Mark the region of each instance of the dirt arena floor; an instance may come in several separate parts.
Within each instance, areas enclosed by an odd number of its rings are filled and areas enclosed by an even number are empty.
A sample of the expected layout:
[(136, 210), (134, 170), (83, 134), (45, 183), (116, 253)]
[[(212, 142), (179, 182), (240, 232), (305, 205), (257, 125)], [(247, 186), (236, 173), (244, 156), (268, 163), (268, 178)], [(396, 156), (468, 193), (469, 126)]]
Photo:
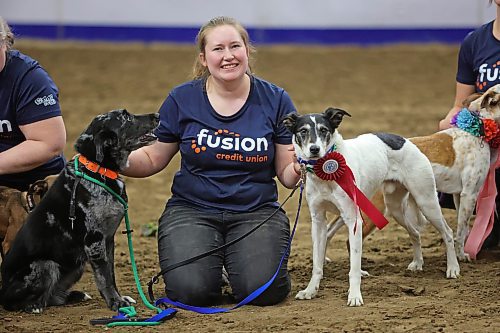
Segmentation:
[[(346, 306), (349, 263), (345, 245), (346, 235), (345, 230), (334, 239), (327, 252), (334, 261), (326, 266), (318, 297), (308, 301), (295, 300), (294, 295), (308, 284), (312, 268), (309, 212), (305, 201), (301, 208), (298, 230), (293, 242), (289, 265), (292, 282), (292, 293), (283, 304), (266, 308), (247, 306), (226, 314), (202, 315), (180, 310), (174, 318), (157, 327), (137, 328), (141, 332), (165, 331), (230, 332), (500, 332), (500, 249), (482, 253), (476, 262), (461, 264), (462, 276), (456, 280), (446, 280), (444, 247), (433, 227), (427, 227), (423, 236), (424, 272), (412, 273), (405, 271), (412, 255), (409, 239), (405, 231), (392, 220), (388, 227), (370, 236), (364, 243), (363, 266), (372, 276), (362, 280), (362, 290), (365, 306), (354, 308)], [(410, 136), (430, 134), (436, 130), (438, 121), (447, 112), (453, 101), (457, 45), (398, 46), (364, 47), (259, 46), (254, 69), (256, 74), (283, 87), (289, 92), (299, 111), (303, 113), (320, 112), (329, 106), (341, 107), (353, 115), (345, 120), (340, 128), (345, 138), (372, 131), (384, 131)], [(133, 44), (121, 45), (22, 41), (17, 44), (18, 48), (37, 59), (50, 73), (60, 89), (60, 98), (68, 133), (67, 158), (73, 156), (73, 141), (95, 115), (115, 108), (125, 108), (134, 113), (145, 113), (157, 110), (171, 88), (187, 80), (194, 57), (194, 48), (185, 45)], [(100, 332), (104, 328), (89, 326), (89, 319), (115, 315), (106, 307), (95, 286), (89, 267), (76, 287), (89, 293), (95, 298), (83, 304), (48, 309), (40, 315), (0, 311), (0, 332)], [(140, 231), (142, 225), (157, 220), (169, 195), (172, 177), (180, 162), (176, 158), (167, 169), (152, 177), (144, 179), (126, 179), (130, 202), (130, 217), (133, 229)], [(116, 270), (117, 284), (122, 293), (138, 300), (137, 311), (144, 315), (153, 315), (140, 301), (133, 279), (125, 236), (117, 233)], [(134, 232), (133, 239), (142, 285), (158, 272), (156, 239)], [(298, 198), (298, 193), (284, 206), (292, 221), (297, 210)], [(453, 211), (443, 210), (453, 230), (456, 225)], [(291, 191), (280, 187), (280, 198), (284, 199)], [(116, 332), (130, 331), (134, 328), (113, 328)], [(160, 295), (162, 287), (157, 285), (155, 292)]]

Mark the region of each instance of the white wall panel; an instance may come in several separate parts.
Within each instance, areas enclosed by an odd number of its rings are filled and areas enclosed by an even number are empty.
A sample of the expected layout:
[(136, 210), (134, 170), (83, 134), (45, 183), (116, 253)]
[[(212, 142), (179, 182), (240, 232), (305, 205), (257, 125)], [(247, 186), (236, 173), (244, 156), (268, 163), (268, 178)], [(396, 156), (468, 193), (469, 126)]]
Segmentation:
[(477, 26), (494, 18), (496, 6), (489, 6), (487, 0), (321, 0), (140, 0), (0, 0), (0, 15), (9, 21), (25, 24), (105, 25), (136, 26), (198, 26), (217, 15), (233, 16), (247, 26), (273, 28), (285, 27), (290, 28), (406, 28), (443, 28), (470, 27)]

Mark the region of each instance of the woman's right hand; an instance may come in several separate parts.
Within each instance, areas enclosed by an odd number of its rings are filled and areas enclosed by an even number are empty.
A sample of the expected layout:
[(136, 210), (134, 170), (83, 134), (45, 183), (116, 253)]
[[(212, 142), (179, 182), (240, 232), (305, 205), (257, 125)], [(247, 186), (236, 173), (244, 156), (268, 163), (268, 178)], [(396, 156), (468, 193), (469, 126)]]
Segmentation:
[(128, 159), (128, 167), (121, 172), (126, 176), (141, 178), (150, 176), (160, 171), (166, 167), (179, 149), (179, 143), (166, 143), (158, 141), (154, 143), (154, 144), (140, 148), (132, 152)]

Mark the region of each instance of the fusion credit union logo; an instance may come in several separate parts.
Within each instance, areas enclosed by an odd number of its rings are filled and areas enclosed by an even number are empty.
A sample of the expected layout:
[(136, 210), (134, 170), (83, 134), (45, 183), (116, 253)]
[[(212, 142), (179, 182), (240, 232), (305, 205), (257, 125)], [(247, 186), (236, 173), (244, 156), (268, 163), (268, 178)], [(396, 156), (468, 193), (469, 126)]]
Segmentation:
[(196, 136), (197, 138), (192, 140), (191, 147), (197, 155), (208, 150), (206, 149), (215, 149), (217, 148), (222, 151), (214, 156), (218, 159), (245, 162), (264, 162), (268, 160), (267, 152), (269, 144), (266, 138), (262, 137), (255, 138), (249, 137), (243, 137), (238, 133), (225, 129), (219, 129), (211, 133), (208, 129), (201, 129)]
[(486, 89), (488, 85), (500, 79), (500, 60), (490, 65), (484, 63), (479, 66), (479, 73), (477, 78), (476, 85), (480, 90)]

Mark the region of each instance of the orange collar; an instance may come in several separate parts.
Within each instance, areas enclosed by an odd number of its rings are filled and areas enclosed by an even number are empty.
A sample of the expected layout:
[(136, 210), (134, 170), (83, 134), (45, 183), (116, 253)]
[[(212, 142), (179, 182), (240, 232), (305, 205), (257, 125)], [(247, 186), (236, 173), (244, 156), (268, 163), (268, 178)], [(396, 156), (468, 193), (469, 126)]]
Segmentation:
[(81, 164), (83, 164), (86, 168), (92, 172), (101, 174), (101, 175), (111, 179), (117, 179), (119, 175), (116, 171), (110, 170), (106, 168), (100, 168), (102, 167), (98, 164), (89, 160), (84, 156), (83, 155), (79, 155), (78, 160)]

